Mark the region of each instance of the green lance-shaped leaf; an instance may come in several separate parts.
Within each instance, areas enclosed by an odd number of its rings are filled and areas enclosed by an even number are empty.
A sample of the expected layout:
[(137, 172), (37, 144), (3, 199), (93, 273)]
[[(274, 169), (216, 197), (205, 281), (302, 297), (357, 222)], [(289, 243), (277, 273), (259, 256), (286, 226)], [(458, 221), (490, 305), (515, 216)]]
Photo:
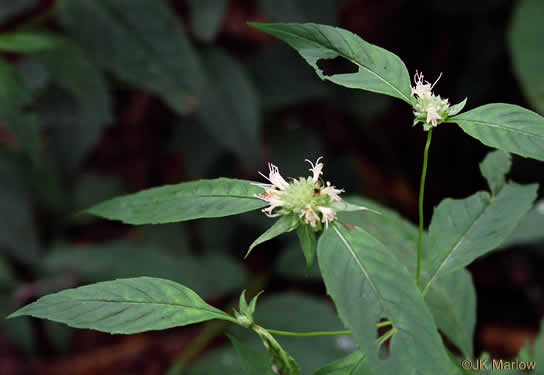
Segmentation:
[(274, 238), (284, 233), (290, 232), (296, 228), (299, 223), (299, 221), (297, 217), (293, 215), (281, 216), (267, 231), (266, 231), (253, 242), (250, 246), (245, 256), (246, 258), (250, 254), (254, 247), (258, 245)]
[(499, 103), (494, 103), (481, 106), (447, 119), (446, 122), (457, 123), (466, 133), (479, 140), (485, 145), (522, 156), (544, 161), (544, 118), (536, 113), (516, 105)]
[(487, 180), (490, 190), (493, 195), (500, 191), (506, 182), (505, 177), (509, 172), (511, 168), (511, 156), (503, 151), (497, 149), (496, 151), (490, 152), (480, 164), (480, 170), (482, 175)]
[(466, 358), (473, 358), (473, 337), (476, 320), (476, 296), (470, 273), (465, 269), (461, 269), (436, 280), (429, 289), (425, 297), (426, 302), (434, 316), (435, 322), (439, 329), (460, 349)]
[(160, 330), (215, 319), (220, 319), (235, 322), (234, 318), (223, 312), (207, 304), (192, 290), (169, 280), (144, 277), (103, 282), (66, 290), (57, 293), (44, 296), (37, 301), (22, 308), (13, 313), (8, 317), (31, 316), (63, 323), (76, 328), (86, 328), (111, 333), (130, 334), (153, 330)]
[(344, 358), (338, 360), (319, 369), (314, 375), (347, 375), (345, 374), (354, 375), (373, 375), (369, 367), (368, 368), (368, 363), (364, 354), (359, 351), (357, 351)]
[(250, 181), (223, 178), (208, 180), (201, 180), (172, 185), (168, 185), (141, 191), (137, 193), (115, 198), (92, 207), (87, 212), (100, 217), (115, 220), (120, 220), (126, 223), (138, 225), (143, 224), (157, 224), (183, 221), (201, 218), (208, 218), (234, 215), (264, 207), (267, 203), (255, 197), (256, 194), (262, 193), (262, 189), (252, 185)]
[[(411, 105), (411, 89), (410, 78), (405, 65), (399, 57), (388, 51), (365, 41), (358, 36), (346, 30), (330, 26), (310, 23), (302, 24), (252, 24), (252, 26), (270, 34), (286, 42), (293, 48), (313, 67), (320, 78), (325, 79), (337, 84), (351, 88), (356, 88), (384, 94), (399, 98)], [(341, 56), (354, 64), (357, 72), (353, 73), (325, 75), (319, 66), (320, 60), (334, 59)]]
[[(475, 292), (470, 275), (466, 270), (462, 269), (436, 281), (430, 287), (425, 300), (431, 311), (438, 329), (444, 333), (449, 339), (453, 343), (462, 350), (468, 358), (472, 355), (472, 339), (476, 317)], [(416, 266), (418, 229), (415, 225), (392, 210), (369, 200), (357, 197), (348, 197), (348, 201), (379, 211), (383, 215), (359, 215), (355, 213), (343, 213), (339, 214), (339, 221), (359, 226), (366, 230), (393, 252), (396, 257), (409, 271), (413, 278), (415, 278)]]
[(492, 200), (488, 192), (479, 192), (465, 199), (445, 199), (435, 209), (429, 229), (429, 245), (423, 255), (424, 259), (423, 272), (425, 279), (424, 295), (436, 278), (465, 267), (476, 259), (499, 246), (512, 232), (531, 207), (536, 197), (538, 185), (521, 185), (510, 183), (505, 186)]
[[(335, 222), (332, 227), (324, 232), (319, 241), (317, 250), (319, 263), (328, 293), (333, 298), (340, 316), (348, 328), (352, 330), (354, 339), (368, 359), (369, 366), (374, 374), (405, 373), (407, 366), (417, 366), (420, 374), (450, 374), (449, 361), (433, 319), (413, 278), (388, 248), (361, 228), (347, 229)], [(376, 324), (384, 318), (390, 320), (396, 332), (391, 339), (389, 357), (385, 360), (380, 358), (380, 349), (376, 342), (377, 331)]]
[(544, 3), (540, 0), (523, 0), (516, 3), (518, 7), (513, 20), (509, 35), (509, 44), (511, 52), (513, 65), (525, 93), (531, 104), (539, 113), (544, 114), (544, 71), (542, 67), (544, 64), (544, 50), (542, 47), (542, 35), (544, 35), (544, 23), (541, 21), (544, 16)]
[(196, 55), (186, 35), (181, 21), (165, 0), (150, 1), (146, 0), (68, 0), (62, 2), (59, 8), (60, 19), (71, 35), (100, 66), (116, 75), (119, 79), (158, 95), (178, 113), (185, 114), (193, 111), (198, 102), (197, 97), (205, 78), (202, 72)]
[(58, 47), (63, 42), (60, 38), (54, 34), (45, 32), (32, 32), (22, 31), (18, 32), (0, 33), (0, 51), (16, 53), (24, 53), (26, 54), (44, 52)]
[(308, 272), (312, 267), (314, 263), (317, 244), (316, 233), (312, 229), (310, 225), (301, 225), (297, 227), (297, 234), (306, 262)]

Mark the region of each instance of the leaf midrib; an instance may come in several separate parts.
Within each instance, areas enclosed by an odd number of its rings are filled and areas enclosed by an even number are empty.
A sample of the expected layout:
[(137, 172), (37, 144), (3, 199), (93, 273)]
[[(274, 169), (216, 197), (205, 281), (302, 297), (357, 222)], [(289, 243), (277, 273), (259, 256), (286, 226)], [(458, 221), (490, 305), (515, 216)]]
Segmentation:
[[(130, 304), (135, 304), (152, 305), (174, 307), (178, 308), (199, 310), (215, 314), (216, 315), (224, 317), (231, 317), (219, 311), (208, 309), (204, 307), (193, 306), (176, 303), (156, 302), (137, 301), (123, 300), (112, 300), (90, 299), (68, 299), (63, 301), (57, 301), (53, 303), (48, 303), (47, 306), (51, 306), (58, 305), (66, 303), (85, 302), (96, 303), (107, 303)], [(32, 312), (31, 311), (27, 312), (22, 311), (25, 315)], [(18, 314), (13, 316), (20, 316)]]
[[(346, 247), (364, 275), (370, 284), (373, 290), (384, 313), (386, 313), (385, 305), (383, 301), (385, 300), (381, 294), (371, 278), (369, 273), (362, 264), (359, 259), (354, 252), (354, 251), (350, 244), (345, 238), (335, 225), (334, 227), (335, 231), (343, 243)], [(389, 319), (393, 319), (390, 316)]]
[(485, 121), (479, 120), (472, 120), (452, 117), (449, 122), (458, 122), (456, 121), (464, 122), (468, 122), (481, 124), (505, 130), (519, 133), (528, 136), (533, 136), (539, 138), (544, 139), (544, 136), (534, 133), (528, 132), (518, 129), (499, 125), (492, 122)]

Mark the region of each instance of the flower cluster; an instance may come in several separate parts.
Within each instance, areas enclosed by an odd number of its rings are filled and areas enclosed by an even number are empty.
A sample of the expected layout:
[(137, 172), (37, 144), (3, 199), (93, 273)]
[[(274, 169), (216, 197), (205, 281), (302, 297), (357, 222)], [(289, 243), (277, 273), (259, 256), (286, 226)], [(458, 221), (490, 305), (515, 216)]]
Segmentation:
[(314, 163), (306, 159), (311, 166), (312, 177), (293, 179), (289, 183), (280, 175), (278, 167), (273, 164), (269, 163), (269, 175), (268, 177), (259, 172), (262, 176), (270, 182), (269, 184), (253, 184), (264, 189), (265, 193), (256, 195), (256, 196), (270, 204), (261, 211), (272, 217), (287, 215), (296, 215), (300, 220), (309, 225), (316, 230), (321, 229), (321, 222), (328, 228), (328, 224), (336, 219), (336, 211), (332, 203), (342, 201), (339, 195), (345, 190), (338, 189), (329, 182), (323, 183), (320, 177), (323, 173), (323, 164), (319, 161), (323, 158), (321, 157)]
[(443, 99), (439, 96), (432, 93), (432, 89), (441, 77), (441, 73), (436, 81), (432, 84), (424, 80), (423, 74), (416, 71), (416, 73), (414, 77), (415, 87), (412, 87), (411, 94), (416, 99), (413, 105), (415, 119), (413, 126), (422, 121), (425, 130), (428, 131), (431, 127), (436, 127), (438, 123), (444, 120), (448, 117), (449, 104), (448, 99)]

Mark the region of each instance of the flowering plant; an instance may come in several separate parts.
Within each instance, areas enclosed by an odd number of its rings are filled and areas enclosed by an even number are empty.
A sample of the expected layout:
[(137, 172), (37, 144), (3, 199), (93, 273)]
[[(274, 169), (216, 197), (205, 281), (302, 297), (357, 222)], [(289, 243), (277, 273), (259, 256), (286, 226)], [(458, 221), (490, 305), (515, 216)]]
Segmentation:
[[(321, 158), (309, 163), (312, 176), (288, 180), (282, 177), (277, 166), (270, 164), (266, 183), (223, 178), (196, 181), (150, 189), (104, 202), (87, 210), (90, 214), (131, 224), (157, 224), (232, 215), (258, 209), (277, 221), (250, 245), (248, 253), (257, 245), (284, 233), (296, 230), (308, 266), (312, 266), (316, 253), (323, 280), (347, 331), (329, 332), (284, 332), (264, 328), (255, 322), (256, 296), (248, 303), (243, 292), (234, 316), (209, 305), (190, 289), (172, 281), (145, 277), (97, 283), (48, 295), (14, 313), (12, 317), (27, 315), (62, 322), (75, 327), (126, 334), (163, 329), (216, 319), (232, 323), (256, 333), (268, 351), (269, 358), (260, 356), (233, 339), (249, 374), (260, 373), (289, 375), (301, 373), (298, 363), (274, 337), (281, 335), (297, 336), (350, 335), (357, 346), (350, 355), (320, 369), (316, 374), (450, 374), (471, 373), (465, 363), (474, 359), (472, 337), (475, 321), (475, 297), (471, 279), (465, 267), (477, 258), (497, 248), (506, 241), (532, 207), (537, 195), (537, 185), (520, 185), (506, 179), (511, 163), (510, 153), (544, 161), (544, 117), (515, 105), (495, 103), (486, 105), (461, 113), (467, 101), (451, 106), (448, 100), (433, 94), (434, 84), (425, 81), (422, 73), (416, 72), (413, 87), (406, 67), (399, 57), (345, 30), (317, 24), (253, 24), (256, 28), (280, 38), (296, 50), (321, 78), (346, 87), (371, 91), (401, 99), (412, 107), (415, 125), (421, 122), (427, 134), (419, 195), (419, 229), (392, 211), (365, 204), (361, 199), (345, 200), (340, 196), (344, 191), (322, 179), (324, 165)], [(445, 199), (436, 207), (428, 231), (424, 231), (423, 208), (424, 190), (432, 132), (443, 124), (457, 124), (469, 135), (494, 148), (479, 166), (490, 190), (478, 193), (464, 199)], [(347, 60), (358, 69), (354, 73), (325, 75), (318, 65), (319, 61), (338, 57)], [(451, 295), (462, 298), (464, 303), (455, 303)], [(444, 345), (443, 336), (452, 344)]]

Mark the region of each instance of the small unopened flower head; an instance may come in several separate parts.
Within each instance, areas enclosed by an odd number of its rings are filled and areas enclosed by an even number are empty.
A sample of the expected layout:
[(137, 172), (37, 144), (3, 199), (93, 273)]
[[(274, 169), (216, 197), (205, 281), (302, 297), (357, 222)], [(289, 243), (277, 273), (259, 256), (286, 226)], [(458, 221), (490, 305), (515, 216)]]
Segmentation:
[(431, 127), (436, 127), (438, 123), (446, 119), (448, 115), (449, 103), (448, 99), (443, 99), (438, 95), (434, 95), (432, 91), (434, 87), (441, 77), (442, 72), (433, 84), (424, 80), (424, 77), (422, 73), (416, 71), (414, 77), (415, 87), (411, 87), (411, 93), (415, 100), (413, 106), (413, 110), (415, 118), (413, 126), (422, 121), (425, 130), (429, 130)]
[(333, 203), (342, 201), (340, 195), (344, 190), (338, 189), (328, 181), (325, 183), (321, 180), (324, 165), (321, 161), (323, 157), (319, 157), (314, 163), (306, 159), (311, 167), (309, 170), (312, 174), (312, 176), (293, 179), (289, 183), (280, 175), (278, 167), (273, 164), (269, 163), (269, 175), (267, 176), (259, 172), (270, 184), (260, 183), (253, 184), (264, 189), (264, 193), (256, 195), (259, 199), (265, 200), (268, 204), (262, 211), (271, 217), (287, 215), (292, 215), (298, 217), (301, 223), (309, 225), (315, 230), (321, 229), (321, 223), (328, 227), (328, 224), (336, 219), (336, 211), (333, 206)]

